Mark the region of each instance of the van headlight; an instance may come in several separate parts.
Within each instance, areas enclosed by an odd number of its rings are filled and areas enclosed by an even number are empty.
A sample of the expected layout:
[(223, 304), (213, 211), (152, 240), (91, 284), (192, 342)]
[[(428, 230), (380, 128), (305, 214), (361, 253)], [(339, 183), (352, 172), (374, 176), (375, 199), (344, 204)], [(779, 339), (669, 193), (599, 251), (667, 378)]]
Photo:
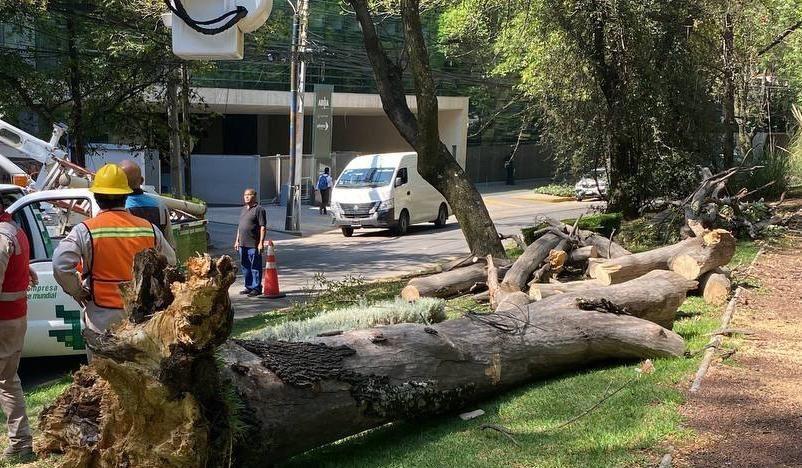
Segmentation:
[(393, 203), (393, 199), (392, 198), (381, 202), (378, 206), (377, 211), (388, 211), (392, 209), (393, 209), (394, 205)]

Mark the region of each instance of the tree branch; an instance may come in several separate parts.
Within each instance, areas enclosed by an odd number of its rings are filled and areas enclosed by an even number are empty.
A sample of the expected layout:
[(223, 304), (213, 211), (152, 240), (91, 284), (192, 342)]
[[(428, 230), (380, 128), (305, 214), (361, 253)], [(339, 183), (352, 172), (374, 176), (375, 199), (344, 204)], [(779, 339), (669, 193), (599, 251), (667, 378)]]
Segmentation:
[(773, 39), (771, 43), (770, 43), (759, 51), (757, 55), (762, 56), (776, 46), (783, 42), (785, 38), (798, 29), (802, 26), (802, 20), (799, 20), (798, 22), (787, 28)]

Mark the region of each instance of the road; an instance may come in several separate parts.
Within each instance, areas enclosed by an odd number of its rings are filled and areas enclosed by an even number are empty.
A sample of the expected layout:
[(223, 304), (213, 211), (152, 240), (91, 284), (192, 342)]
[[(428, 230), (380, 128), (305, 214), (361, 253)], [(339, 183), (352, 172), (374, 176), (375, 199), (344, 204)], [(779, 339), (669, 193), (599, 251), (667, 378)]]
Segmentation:
[[(230, 289), (237, 316), (241, 317), (285, 306), (303, 296), (315, 283), (315, 273), (321, 273), (329, 280), (341, 280), (350, 275), (368, 280), (397, 276), (418, 271), (469, 253), (467, 243), (453, 215), (446, 227), (437, 229), (430, 224), (411, 226), (407, 236), (396, 237), (388, 230), (357, 230), (352, 238), (345, 238), (338, 229), (299, 238), (277, 235), (270, 235), (275, 239), (278, 268), (282, 292), (288, 293), (288, 298), (279, 301), (239, 296), (237, 292), (242, 289), (241, 279)], [(560, 218), (575, 217), (589, 211), (591, 202), (571, 202), (552, 203), (537, 200), (528, 189), (483, 194), (487, 208), (501, 234), (519, 234), (522, 227), (531, 226), (540, 214)], [(228, 245), (236, 227), (217, 225), (211, 232), (218, 245)], [(234, 254), (233, 250), (225, 249), (216, 253)]]

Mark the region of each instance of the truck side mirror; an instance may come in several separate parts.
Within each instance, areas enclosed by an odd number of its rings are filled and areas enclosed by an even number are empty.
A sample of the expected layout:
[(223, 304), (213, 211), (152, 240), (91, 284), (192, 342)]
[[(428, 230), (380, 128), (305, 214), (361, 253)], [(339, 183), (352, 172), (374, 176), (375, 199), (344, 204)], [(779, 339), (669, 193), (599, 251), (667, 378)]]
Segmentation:
[(400, 177), (396, 177), (394, 184), (395, 187), (399, 187), (399, 186), (403, 185), (403, 179)]

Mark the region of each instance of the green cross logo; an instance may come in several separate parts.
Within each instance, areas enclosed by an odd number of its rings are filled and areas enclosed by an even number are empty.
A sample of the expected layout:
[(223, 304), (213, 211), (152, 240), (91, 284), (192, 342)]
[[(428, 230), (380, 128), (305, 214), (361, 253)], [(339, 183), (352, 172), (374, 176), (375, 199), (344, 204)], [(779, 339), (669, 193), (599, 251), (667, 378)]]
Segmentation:
[(81, 333), (81, 315), (80, 310), (67, 310), (61, 305), (56, 305), (56, 317), (61, 318), (65, 324), (70, 325), (70, 329), (62, 330), (52, 330), (48, 331), (48, 336), (56, 338), (58, 342), (64, 343), (67, 348), (71, 347), (75, 350), (81, 350), (85, 349), (85, 345), (83, 337)]

